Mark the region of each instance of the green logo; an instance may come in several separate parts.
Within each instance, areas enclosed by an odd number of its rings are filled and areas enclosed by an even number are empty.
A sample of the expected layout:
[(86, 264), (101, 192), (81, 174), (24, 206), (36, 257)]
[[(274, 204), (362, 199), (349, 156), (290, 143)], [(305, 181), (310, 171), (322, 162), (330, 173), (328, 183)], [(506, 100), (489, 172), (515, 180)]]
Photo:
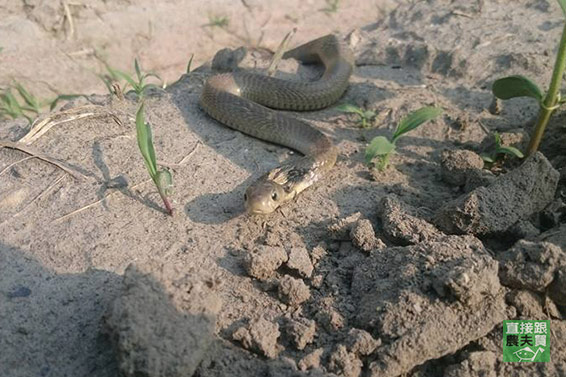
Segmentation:
[(550, 320), (544, 320), (538, 321), (534, 320), (505, 320), (503, 323), (503, 362), (550, 362)]

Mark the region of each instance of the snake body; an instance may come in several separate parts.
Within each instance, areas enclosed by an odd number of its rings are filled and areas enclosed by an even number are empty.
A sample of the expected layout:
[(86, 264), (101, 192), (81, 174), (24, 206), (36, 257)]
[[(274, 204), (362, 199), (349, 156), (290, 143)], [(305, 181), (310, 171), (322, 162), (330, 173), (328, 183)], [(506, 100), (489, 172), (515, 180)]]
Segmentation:
[(285, 146), (298, 151), (304, 155), (300, 160), (284, 164), (266, 173), (247, 188), (244, 198), (247, 211), (252, 214), (265, 214), (270, 213), (318, 180), (336, 164), (337, 150), (330, 139), (321, 132), (306, 122), (281, 112), (271, 109), (288, 110), (314, 110), (326, 107), (337, 101), (346, 89), (353, 70), (353, 58), (348, 48), (341, 43), (335, 35), (327, 35), (290, 50), (283, 55), (283, 59), (294, 58), (306, 64), (322, 64), (325, 69), (320, 80), (309, 82), (294, 82), (243, 71), (215, 75), (209, 78), (204, 86), (200, 100), (200, 105), (211, 117), (232, 128), (259, 139)]

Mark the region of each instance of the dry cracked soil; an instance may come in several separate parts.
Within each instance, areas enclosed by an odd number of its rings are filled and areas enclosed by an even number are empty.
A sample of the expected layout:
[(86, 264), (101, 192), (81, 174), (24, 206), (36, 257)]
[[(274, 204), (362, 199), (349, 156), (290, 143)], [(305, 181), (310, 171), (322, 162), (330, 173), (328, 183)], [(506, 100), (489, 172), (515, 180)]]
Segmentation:
[[(137, 147), (135, 127), (136, 95), (94, 94), (61, 103), (30, 126), (25, 119), (0, 120), (0, 376), (197, 376), (201, 377), (264, 376), (429, 377), (566, 376), (566, 112), (558, 110), (552, 119), (539, 152), (521, 162), (508, 157), (487, 169), (480, 155), (493, 151), (493, 133), (500, 133), (503, 144), (524, 148), (535, 120), (537, 105), (527, 98), (494, 103), (490, 85), (499, 77), (520, 73), (548, 86), (564, 20), (557, 2), (540, 0), (341, 2), (335, 14), (319, 10), (332, 2), (320, 1), (211, 1), (208, 8), (197, 2), (164, 1), (132, 3), (122, 2), (29, 1), (0, 3), (0, 68), (0, 85), (19, 78), (41, 94), (96, 91), (99, 83), (83, 71), (96, 71), (101, 47), (124, 66), (137, 54), (172, 84), (150, 91), (144, 100), (159, 162), (174, 174), (173, 216), (166, 215)], [(335, 108), (292, 114), (315, 125), (333, 139), (341, 153), (336, 166), (325, 179), (270, 216), (247, 216), (243, 208), (243, 192), (254, 179), (282, 161), (298, 158), (292, 151), (251, 138), (213, 121), (197, 105), (204, 81), (219, 69), (265, 69), (284, 34), (296, 25), (293, 45), (335, 31), (354, 52), (356, 68), (341, 103), (350, 103), (378, 114), (367, 129)], [(550, 320), (551, 361), (546, 363), (504, 363), (502, 353), (503, 321), (510, 319)], [(442, 106), (444, 114), (400, 139), (388, 169), (382, 172), (369, 169), (364, 159), (365, 146), (375, 136), (390, 136), (398, 120), (420, 106)], [(294, 80), (317, 79), (319, 69), (283, 61), (277, 75)], [(206, 27), (207, 13), (229, 15), (230, 29)], [(199, 52), (190, 73), (182, 73), (191, 52)], [(244, 45), (245, 50), (225, 50), (212, 59), (216, 50)]]

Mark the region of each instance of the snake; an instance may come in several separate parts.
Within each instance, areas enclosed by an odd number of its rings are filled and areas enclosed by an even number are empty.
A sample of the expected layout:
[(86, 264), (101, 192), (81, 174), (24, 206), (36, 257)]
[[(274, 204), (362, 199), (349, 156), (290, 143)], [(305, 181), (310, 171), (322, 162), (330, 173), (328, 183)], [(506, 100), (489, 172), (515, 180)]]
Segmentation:
[(346, 90), (354, 65), (353, 55), (345, 43), (332, 33), (289, 50), (282, 55), (283, 60), (292, 58), (304, 64), (318, 64), (324, 66), (324, 72), (317, 81), (291, 81), (242, 70), (216, 74), (206, 79), (199, 102), (200, 106), (210, 117), (231, 128), (258, 139), (290, 148), (301, 153), (302, 157), (290, 162), (286, 162), (264, 174), (247, 188), (244, 195), (245, 208), (250, 215), (266, 215), (273, 212), (283, 204), (293, 200), (298, 194), (318, 181), (334, 167), (339, 153), (330, 138), (310, 124), (289, 114), (278, 110), (311, 111), (325, 108), (336, 102)]

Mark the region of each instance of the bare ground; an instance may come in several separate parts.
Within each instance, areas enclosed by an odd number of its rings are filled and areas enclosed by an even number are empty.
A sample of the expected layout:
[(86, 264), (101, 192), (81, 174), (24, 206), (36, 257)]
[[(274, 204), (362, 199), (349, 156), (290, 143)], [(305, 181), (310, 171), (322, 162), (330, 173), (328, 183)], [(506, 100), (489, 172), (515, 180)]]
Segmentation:
[[(360, 376), (566, 376), (566, 269), (565, 152), (564, 112), (555, 115), (541, 152), (521, 165), (508, 161), (495, 174), (482, 170), (476, 154), (488, 148), (494, 131), (502, 132), (507, 143), (521, 144), (532, 123), (537, 107), (527, 99), (505, 102), (499, 115), (490, 114), (492, 80), (508, 74), (525, 74), (547, 85), (563, 20), (554, 2), (522, 1), (451, 2), (440, 0), (401, 5), (369, 25), (344, 35), (356, 54), (357, 69), (343, 100), (379, 112), (373, 128), (360, 130), (352, 118), (332, 109), (295, 115), (310, 120), (334, 139), (342, 154), (330, 176), (269, 217), (249, 217), (243, 213), (242, 192), (257, 176), (294, 155), (286, 149), (255, 140), (214, 122), (197, 107), (200, 89), (212, 70), (206, 65), (182, 77), (165, 91), (155, 91), (147, 101), (148, 119), (153, 128), (158, 158), (173, 170), (175, 217), (167, 216), (148, 177), (136, 144), (133, 117), (136, 99), (95, 96), (66, 105), (54, 119), (75, 119), (53, 127), (30, 146), (65, 163), (76, 172), (76, 179), (58, 167), (11, 148), (0, 148), (0, 376), (133, 375), (261, 376), (329, 375)], [(503, 363), (501, 349), (502, 320), (517, 318), (551, 320), (551, 363)], [(400, 117), (426, 104), (444, 107), (444, 115), (402, 139), (389, 169), (381, 173), (369, 171), (362, 156), (367, 142), (376, 135), (389, 135)], [(15, 141), (28, 132), (25, 120), (0, 123), (0, 140)], [(264, 51), (251, 50), (241, 67), (266, 67), (270, 57)], [(289, 62), (283, 77), (314, 78), (318, 72)], [(296, 42), (312, 37), (301, 33)]]

